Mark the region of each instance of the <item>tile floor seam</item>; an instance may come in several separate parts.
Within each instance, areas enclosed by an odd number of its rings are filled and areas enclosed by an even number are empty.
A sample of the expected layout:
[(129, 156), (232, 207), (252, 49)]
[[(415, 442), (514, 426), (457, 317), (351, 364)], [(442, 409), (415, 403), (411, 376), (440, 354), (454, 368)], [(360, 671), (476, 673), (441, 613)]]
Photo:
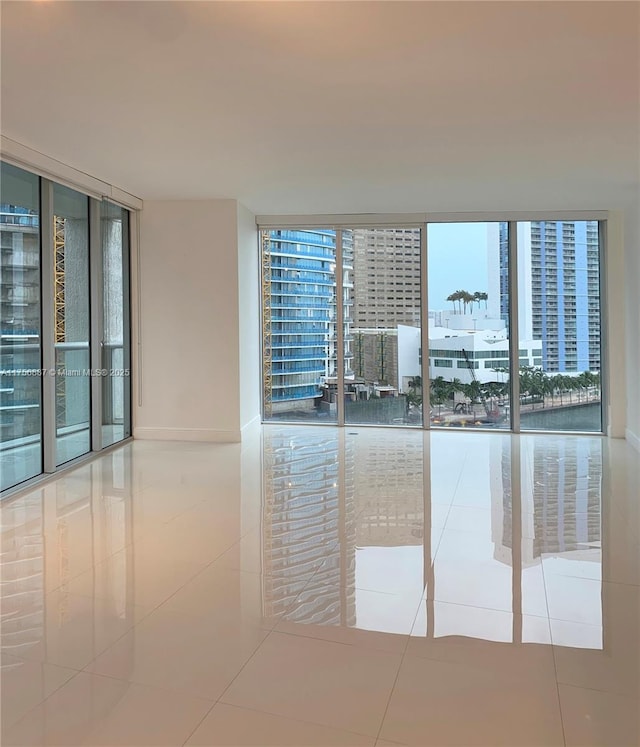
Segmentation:
[[(73, 669), (74, 674), (55, 688), (46, 696), (31, 708), (30, 708), (15, 722), (8, 728), (13, 729), (34, 710), (39, 707), (59, 690), (66, 685), (83, 671)], [(70, 669), (70, 667), (59, 667)], [(57, 665), (49, 665), (52, 666), (59, 666)], [(1, 722), (0, 726), (2, 726)], [(1, 708), (0, 713), (1, 715)]]
[(319, 722), (304, 720), (260, 709), (253, 707), (243, 705), (239, 705), (218, 700), (209, 711), (195, 729), (180, 747), (185, 747), (202, 723), (217, 705), (221, 705), (239, 710), (244, 710), (263, 715), (271, 716), (301, 724), (312, 726), (320, 727), (331, 730), (340, 731), (344, 733), (368, 739), (377, 739), (370, 734), (366, 734), (341, 727), (327, 725)]
[[(266, 635), (239, 669), (227, 686), (220, 695), (183, 743), (182, 747), (186, 745), (189, 740), (218, 703), (223, 703), (226, 705), (235, 705), (230, 703), (226, 703), (222, 700), (224, 696), (245, 668), (269, 638), (275, 630), (275, 626), (269, 630)], [(289, 606), (280, 614), (279, 621), (294, 604), (299, 595), (298, 593), (294, 598)], [(304, 591), (311, 582), (316, 573), (320, 570), (320, 566), (309, 579), (303, 588), (300, 593)], [(330, 547), (333, 548), (339, 544), (339, 539)], [(277, 714), (269, 714), (272, 715), (279, 715)]]
[[(10, 727), (9, 731), (14, 729), (33, 711), (40, 707), (62, 688), (67, 685), (80, 674), (86, 674), (119, 683), (128, 686), (133, 685), (138, 687), (147, 688), (154, 690), (159, 690), (171, 695), (178, 693), (185, 697), (188, 697), (203, 701), (210, 702), (209, 700), (200, 696), (195, 696), (191, 694), (173, 690), (159, 686), (125, 680), (108, 675), (80, 670), (54, 690), (46, 697), (32, 708), (27, 711), (23, 716)], [(35, 745), (31, 747), (39, 747)], [(215, 702), (212, 707), (215, 706)]]
[[(407, 638), (398, 667), (382, 716), (376, 737), (376, 743), (381, 739), (380, 735), (382, 731), (387, 713), (394, 693), (401, 669), (406, 657), (411, 636), (411, 632)], [(412, 631), (421, 610), (421, 602), (417, 608), (411, 628)]]
[[(213, 709), (218, 703), (225, 703), (222, 700), (223, 696), (232, 685), (252, 658), (256, 655), (257, 652), (268, 639), (273, 631), (269, 631), (265, 637), (258, 645), (249, 657), (237, 672), (231, 681), (196, 726), (189, 735), (182, 745), (184, 747)], [(234, 704), (226, 704), (230, 706)]]
[(640, 697), (630, 692), (623, 692), (618, 689), (605, 689), (589, 686), (578, 685), (574, 683), (563, 681), (561, 678), (557, 680), (559, 685), (598, 692), (628, 698)]
[[(432, 601), (436, 603), (458, 606), (503, 613), (508, 614), (512, 614), (514, 610), (495, 607), (490, 607), (459, 602), (455, 602), (447, 600), (428, 597), (424, 597), (423, 593), (423, 601)], [(551, 619), (556, 619), (554, 618), (548, 618), (548, 616), (539, 615), (523, 612), (522, 615), (528, 617), (544, 620)]]
[(555, 648), (553, 644), (553, 633), (551, 623), (552, 619), (550, 615), (549, 600), (544, 564), (542, 568), (543, 585), (545, 596), (545, 602), (547, 606), (547, 613), (551, 650), (554, 672), (555, 687), (561, 726), (563, 742), (566, 747), (567, 743), (566, 738), (566, 733), (559, 686), (557, 661)]
[[(567, 591), (576, 590), (574, 595), (569, 594), (568, 603), (574, 605), (575, 609), (579, 611), (579, 605), (582, 598), (582, 591), (587, 592), (593, 586), (598, 584), (601, 590), (605, 590), (607, 584), (610, 584), (609, 590), (616, 593), (614, 598), (635, 599), (635, 593), (640, 583), (629, 583), (626, 581), (613, 581), (602, 579), (591, 579), (580, 575), (564, 574), (555, 574), (545, 571), (544, 563), (542, 565), (542, 579), (545, 597), (546, 614), (534, 615), (526, 614), (527, 617), (535, 618), (539, 620), (546, 620), (549, 631), (551, 652), (551, 661), (547, 663), (545, 654), (545, 673), (547, 669), (549, 674), (548, 682), (545, 681), (544, 686), (547, 693), (546, 699), (555, 702), (555, 700), (551, 694), (551, 681), (555, 683), (557, 699), (557, 707), (552, 703), (549, 707), (550, 714), (554, 712), (556, 707), (559, 709), (560, 719), (560, 725), (562, 729), (562, 738), (566, 745), (567, 737), (565, 733), (565, 726), (567, 726), (569, 737), (571, 737), (571, 729), (575, 724), (572, 719), (570, 713), (566, 725), (562, 707), (562, 698), (560, 694), (562, 692), (564, 697), (568, 691), (563, 688), (570, 688), (576, 691), (585, 691), (609, 695), (613, 698), (617, 696), (620, 700), (619, 707), (616, 701), (612, 701), (616, 708), (620, 708), (622, 713), (624, 709), (628, 709), (630, 704), (633, 700), (634, 696), (618, 689), (614, 690), (608, 689), (600, 689), (599, 685), (603, 682), (606, 686), (612, 681), (615, 687), (621, 681), (625, 689), (629, 684), (628, 671), (626, 666), (621, 667), (625, 662), (616, 661), (602, 662), (607, 664), (609, 668), (605, 673), (607, 675), (605, 679), (592, 676), (598, 674), (599, 667), (585, 669), (584, 665), (590, 663), (589, 657), (581, 656), (578, 650), (583, 636), (591, 634), (586, 631), (577, 630), (574, 632), (570, 629), (560, 625), (560, 623), (565, 623), (588, 627), (589, 623), (580, 623), (573, 620), (567, 619), (563, 616), (552, 619), (550, 612), (550, 601), (554, 602), (557, 608), (558, 593), (563, 597), (564, 587), (566, 586)], [(313, 635), (305, 634), (301, 634), (297, 632), (278, 630), (277, 628), (293, 610), (303, 597), (308, 595), (313, 599), (315, 594), (314, 584), (322, 583), (326, 587), (328, 578), (330, 584), (334, 568), (330, 557), (331, 553), (335, 553), (335, 547), (341, 547), (343, 543), (347, 543), (347, 547), (350, 547), (351, 537), (349, 528), (347, 532), (341, 532), (339, 538), (332, 542), (330, 541), (324, 549), (325, 555), (318, 566), (312, 569), (308, 575), (304, 574), (300, 575), (301, 588), (291, 596), (291, 603), (282, 605), (282, 611), (278, 614), (273, 616), (275, 623), (272, 628), (266, 631), (264, 637), (257, 645), (254, 650), (244, 664), (239, 668), (230, 684), (225, 689), (217, 700), (213, 701), (205, 697), (198, 695), (193, 696), (189, 693), (183, 693), (207, 703), (213, 703), (194, 731), (187, 738), (187, 742), (199, 727), (201, 723), (205, 720), (218, 703), (223, 703), (222, 699), (234, 682), (244, 669), (258, 652), (266, 640), (275, 641), (270, 637), (275, 631), (281, 635), (294, 636), (298, 638), (306, 638), (327, 643), (336, 643), (353, 647), (362, 650), (375, 650), (375, 647), (364, 645), (356, 639), (355, 642), (349, 640), (345, 642), (323, 638), (317, 638)], [(253, 574), (253, 571), (243, 571), (241, 567), (236, 569), (230, 568), (225, 569), (220, 563), (220, 559), (227, 553), (231, 554), (232, 548), (238, 548), (243, 539), (261, 526), (262, 520), (245, 529), (233, 543), (206, 562), (204, 566), (200, 567), (200, 563), (195, 563), (189, 564), (190, 572), (195, 568), (192, 576), (185, 580), (170, 594), (164, 599), (148, 609), (141, 615), (139, 619), (135, 619), (132, 626), (121, 635), (109, 644), (103, 651), (98, 653), (87, 665), (81, 669), (77, 669), (63, 664), (51, 664), (50, 666), (68, 670), (71, 675), (68, 680), (52, 690), (50, 694), (27, 712), (28, 715), (33, 708), (41, 707), (42, 703), (46, 702), (47, 698), (54, 696), (60, 689), (70, 682), (74, 681), (77, 674), (86, 673), (96, 677), (100, 677), (143, 687), (150, 687), (150, 685), (140, 682), (130, 681), (111, 676), (93, 672), (86, 672), (89, 667), (112, 646), (118, 645), (122, 638), (129, 633), (135, 634), (138, 625), (148, 620), (149, 616), (161, 609), (163, 605), (171, 599), (207, 570), (212, 568), (219, 567), (221, 571), (226, 570), (236, 570), (240, 576), (247, 573)], [(403, 666), (411, 663), (413, 667), (416, 666), (415, 662), (419, 659), (427, 659), (446, 663), (451, 663), (446, 660), (448, 659), (434, 658), (428, 655), (416, 654), (411, 647), (412, 639), (411, 632), (416, 624), (417, 618), (424, 606), (427, 599), (428, 590), (426, 586), (422, 592), (410, 631), (407, 635), (403, 634), (398, 634), (405, 637), (402, 643), (398, 641), (397, 653), (394, 655), (399, 656), (399, 664), (391, 687), (378, 732), (375, 738), (371, 735), (363, 735), (375, 740), (376, 743), (380, 741), (386, 741), (380, 736), (383, 731), (386, 719), (392, 715), (389, 711), (394, 695), (398, 693), (399, 689), (402, 690), (402, 681), (400, 675)], [(474, 449), (470, 448), (465, 450), (462, 462), (463, 466), (458, 473), (453, 495), (451, 502), (446, 504), (438, 504), (447, 506), (446, 510), (442, 508), (442, 514), (439, 509), (435, 512), (439, 516), (444, 515), (444, 521), (442, 527), (437, 529), (433, 528), (431, 529), (438, 538), (431, 544), (433, 556), (431, 560), (431, 570), (433, 574), (437, 570), (442, 571), (441, 567), (435, 568), (435, 558), (439, 557), (443, 565), (451, 564), (451, 560), (447, 561), (446, 557), (442, 560), (443, 556), (439, 556), (439, 552), (445, 549), (442, 547), (444, 534), (449, 527), (451, 531), (455, 531), (449, 525), (452, 520), (452, 509), (462, 507), (455, 504), (455, 496), (462, 496), (461, 487), (463, 480), (467, 485), (469, 478), (465, 478), (464, 471), (464, 465), (479, 465), (479, 459), (476, 458)], [(571, 646), (572, 657), (575, 657), (577, 664), (581, 665), (577, 671), (578, 677), (574, 676), (576, 671), (572, 672), (573, 667), (567, 667), (568, 678), (574, 680), (574, 682), (562, 682), (558, 672), (563, 670), (563, 668), (568, 666), (563, 657), (565, 648), (558, 644), (554, 643), (551, 630), (557, 621), (558, 629), (564, 631), (563, 636), (569, 636), (572, 640), (566, 645)], [(92, 568), (95, 579), (96, 568), (102, 564), (110, 561), (116, 555), (124, 550), (139, 543), (136, 541), (132, 541), (119, 550), (117, 550), (100, 560), (98, 564), (93, 563), (91, 567), (86, 570), (74, 575), (63, 583), (50, 590), (44, 595), (46, 605), (54, 604), (55, 600), (53, 596), (47, 598), (47, 595), (51, 594), (64, 592), (66, 584), (71, 583), (80, 576), (86, 573), (90, 576)], [(209, 518), (209, 509), (212, 511), (211, 516), (214, 516), (213, 510), (216, 508), (210, 498), (206, 498), (193, 506), (163, 522), (163, 526), (170, 526), (174, 519), (187, 515), (195, 508), (194, 521), (181, 522), (181, 525), (188, 525), (188, 528), (197, 527), (198, 516), (198, 510), (202, 511), (206, 508), (206, 517)], [(451, 601), (437, 599), (433, 601), (443, 605), (462, 608), (456, 612), (464, 619), (471, 616), (464, 612), (464, 608), (480, 610), (494, 613), (511, 614), (513, 610), (502, 609), (474, 604), (467, 604)], [(525, 485), (525, 479), (530, 479), (533, 486), (533, 458), (538, 458), (533, 446), (537, 443), (532, 440), (538, 436), (531, 436), (524, 447), (525, 442), (523, 438), (523, 447), (522, 460), (526, 462), (527, 466), (523, 480), (523, 488)], [(635, 561), (631, 560), (631, 565), (629, 565), (629, 557), (633, 555), (638, 543), (634, 543), (630, 542), (626, 547), (619, 550), (618, 555), (626, 562), (628, 566), (623, 574), (617, 573), (618, 577), (634, 578), (629, 573), (629, 568), (633, 569)], [(371, 593), (373, 600), (373, 595), (380, 594), (380, 603), (388, 611), (391, 605), (387, 603), (386, 597), (398, 596), (398, 592), (387, 592), (376, 589), (369, 589), (367, 584), (361, 584), (353, 588), (362, 589)], [(621, 519), (629, 520), (628, 517), (632, 514), (632, 510), (623, 510), (618, 504), (613, 504), (613, 506), (609, 505), (609, 511), (614, 510), (615, 521), (616, 525), (621, 524)], [(370, 510), (361, 509), (350, 515), (349, 522), (354, 515), (357, 519), (364, 516), (363, 521), (365, 523), (374, 518)], [(83, 626), (83, 631), (86, 627), (85, 622), (91, 627), (91, 622), (86, 615), (75, 615), (73, 624)], [(529, 491), (525, 489), (524, 494), (522, 497), (523, 502), (532, 500), (537, 501), (542, 501), (545, 497), (537, 493), (532, 497)], [(263, 567), (257, 574), (259, 576), (263, 576), (263, 568), (270, 569), (263, 551), (259, 550), (258, 557), (262, 562)], [(519, 662), (519, 658), (517, 657), (518, 651), (513, 648), (508, 650), (509, 659), (507, 663)], [(575, 684), (575, 680), (579, 680), (584, 679), (588, 681), (597, 680), (596, 687), (584, 687), (579, 684)], [(96, 613), (101, 615), (107, 624), (112, 620), (109, 616), (105, 617), (106, 613), (101, 612), (101, 606), (96, 603)], [(618, 609), (608, 609), (609, 616), (618, 619), (626, 608), (618, 610), (618, 616), (614, 615)], [(14, 659), (27, 662), (31, 664), (38, 664), (31, 659), (25, 659), (18, 655), (10, 654), (8, 655)], [(229, 509), (226, 502), (224, 506), (217, 512), (226, 518), (229, 514)], [(331, 540), (335, 527), (327, 527), (324, 536)], [(324, 603), (323, 599), (325, 592), (318, 585), (317, 589), (320, 593), (316, 603)], [(627, 639), (631, 637), (628, 636), (624, 638), (625, 644), (625, 652), (620, 652), (626, 654), (626, 663), (629, 663), (627, 649), (634, 650), (629, 647)], [(138, 581), (140, 589), (144, 590), (144, 573), (139, 573), (140, 578), (135, 577)], [(95, 594), (76, 594), (74, 591), (73, 595), (87, 599), (95, 598)], [(253, 543), (250, 543), (249, 550), (251, 551), (249, 555), (251, 564), (255, 555)], [(33, 678), (26, 680), (30, 687), (34, 685), (38, 685), (39, 678)], [(380, 509), (385, 512), (390, 508), (387, 503), (391, 500), (385, 492), (385, 500), (388, 502)], [(465, 654), (463, 658), (464, 663), (475, 659), (476, 657)], [(142, 542), (147, 542), (152, 530), (149, 530), (149, 532), (141, 535), (143, 537)], [(490, 579), (485, 582), (490, 586), (497, 586), (497, 580)], [(245, 708), (235, 703), (224, 703), (226, 706), (238, 708)], [(572, 544), (570, 549), (579, 550), (586, 549), (579, 545)], [(560, 577), (564, 581), (557, 584), (551, 579), (555, 576)], [(371, 504), (369, 508), (375, 511), (375, 501), (371, 500), (366, 496)], [(418, 497), (418, 505), (420, 503), (426, 507), (427, 502), (425, 496), (422, 501)], [(631, 679), (630, 689), (633, 690), (637, 686), (635, 680)], [(55, 547), (50, 548), (49, 554), (56, 555), (57, 551)], [(605, 614), (607, 611), (602, 609), (602, 623), (605, 624)], [(296, 720), (276, 713), (271, 715), (277, 716), (291, 720)], [(150, 486), (148, 495), (152, 498), (154, 488)], [(258, 501), (260, 500), (260, 488), (256, 496), (251, 496)], [(603, 492), (602, 501), (610, 500), (611, 496), (607, 498)], [(589, 517), (588, 512), (580, 514), (581, 518)], [(271, 713), (268, 711), (260, 711), (260, 709), (248, 709), (263, 713)], [(252, 513), (254, 513), (255, 501), (251, 501)], [(348, 589), (352, 589), (352, 580), (348, 580)], [(425, 527), (428, 522), (428, 513), (424, 517)], [(165, 688), (159, 688), (169, 692), (175, 693), (176, 691)], [(295, 534), (296, 528), (289, 528), (289, 532)], [(335, 656), (340, 657), (338, 649), (334, 649)], [(435, 462), (431, 460), (432, 476)], [(123, 558), (129, 567), (129, 560), (124, 555)], [(359, 614), (357, 624), (363, 624)], [(289, 567), (293, 567), (295, 560), (289, 562)], [(465, 568), (461, 565), (463, 581)], [(484, 510), (476, 506), (470, 506), (469, 508)], [(422, 545), (426, 545), (423, 531)], [(66, 644), (66, 639), (62, 639), (63, 649)], [(263, 613), (258, 610), (258, 615), (264, 614), (264, 606), (262, 606)], [(153, 552), (160, 551), (160, 548), (152, 548)], [(187, 629), (179, 633), (189, 633), (187, 623)], [(461, 534), (465, 533), (464, 530), (455, 530)], [(302, 721), (299, 723), (304, 723), (315, 724), (315, 722), (308, 722)], [(287, 582), (288, 577), (285, 577), (280, 580)], [(278, 707), (280, 702), (277, 698), (275, 703)], [(317, 715), (323, 717), (323, 713), (318, 711)], [(591, 584), (583, 584), (582, 581), (589, 581)], [(56, 641), (55, 636), (52, 642), (54, 645), (54, 650)], [(119, 577), (116, 577), (116, 582), (120, 585)], [(349, 555), (347, 554), (348, 562), (352, 562)], [(340, 626), (346, 629), (350, 623), (346, 625)], [(326, 724), (316, 724), (319, 726), (329, 726)], [(437, 504), (430, 502), (429, 502), (432, 507)], [(564, 610), (564, 615), (571, 614)], [(625, 612), (624, 619), (626, 620), (628, 616)], [(55, 540), (55, 536), (49, 533), (51, 537)], [(386, 516), (386, 513), (381, 513), (380, 516)], [(127, 581), (127, 589), (131, 581)], [(451, 587), (455, 592), (455, 584)], [(199, 615), (196, 619), (200, 619), (203, 615)], [(161, 483), (158, 483), (157, 486), (159, 490)], [(615, 539), (615, 533), (610, 539)], [(75, 684), (76, 690), (80, 684)], [(589, 626), (592, 627), (598, 627), (602, 628), (602, 626)], [(354, 734), (359, 734), (359, 732), (351, 732)], [(385, 464), (380, 466), (385, 469)], [(479, 492), (476, 497), (481, 497)], [(375, 708), (374, 714), (379, 709)], [(314, 716), (317, 711), (312, 711)], [(470, 576), (468, 570), (466, 576)], [(589, 609), (588, 606), (586, 609), (588, 614)], [(241, 615), (245, 614), (241, 609)], [(536, 629), (539, 623), (535, 623)], [(616, 675), (613, 679), (610, 675)], [(624, 675), (622, 681), (620, 675)], [(115, 596), (113, 601), (118, 600)], [(632, 614), (631, 620), (635, 619)], [(287, 598), (287, 594), (285, 594), (285, 601)], [(393, 673), (391, 668), (389, 674)], [(583, 676), (586, 674), (590, 675), (587, 677)], [(459, 436), (455, 435), (454, 440)], [(297, 627), (304, 627), (302, 624)], [(272, 521), (276, 520), (272, 516)], [(388, 678), (384, 680), (388, 683)], [(329, 728), (339, 728), (334, 726)], [(279, 514), (278, 519), (282, 518)], [(463, 543), (464, 539), (459, 541)], [(492, 595), (495, 601), (495, 595)], [(561, 736), (557, 734), (558, 739)], [(323, 538), (319, 537), (318, 541)], [(572, 641), (575, 636), (576, 640)], [(73, 625), (71, 629), (73, 633)], [(174, 680), (166, 680), (171, 682)], [(185, 539), (188, 539), (185, 534)], [(457, 579), (452, 579), (452, 582)], [(230, 669), (233, 671), (234, 667)]]

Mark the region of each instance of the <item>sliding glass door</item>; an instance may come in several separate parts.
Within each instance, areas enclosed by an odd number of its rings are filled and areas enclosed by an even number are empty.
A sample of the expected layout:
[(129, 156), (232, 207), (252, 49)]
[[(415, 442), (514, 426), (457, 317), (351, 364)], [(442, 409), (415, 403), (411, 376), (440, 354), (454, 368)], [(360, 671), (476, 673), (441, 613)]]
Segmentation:
[(129, 274), (129, 215), (127, 210), (108, 202), (103, 202), (101, 208), (102, 285), (103, 301), (103, 338), (101, 342), (102, 386), (102, 447), (108, 446), (130, 436), (130, 371)]
[(60, 465), (91, 450), (91, 436), (90, 429), (91, 407), (89, 285), (89, 199), (80, 193), (57, 184), (53, 186), (54, 274), (55, 372), (56, 444), (56, 464)]
[(524, 290), (519, 295), (520, 335), (536, 339), (533, 365), (520, 369), (520, 421), (522, 430), (602, 431), (600, 323), (600, 254), (599, 225), (597, 221), (536, 221), (518, 223), (518, 262), (519, 286)]
[(344, 389), (345, 423), (353, 424), (405, 425), (422, 426), (422, 375), (420, 355), (421, 341), (421, 228), (394, 228), (359, 228), (342, 232), (344, 302), (343, 307), (345, 346), (345, 376)]
[(2, 162), (0, 205), (0, 324), (0, 488), (3, 492), (43, 473), (50, 473), (74, 460), (131, 436), (129, 272), (129, 211)]
[(261, 232), (263, 349), (263, 399), (265, 420), (284, 420), (294, 422), (337, 422), (337, 364), (338, 360), (336, 314), (336, 231), (326, 229), (292, 229)]
[(4, 489), (41, 473), (43, 461), (42, 446), (42, 395), (41, 302), (40, 203), (39, 178), (7, 164), (2, 164), (0, 184), (0, 370), (0, 489)]
[[(432, 427), (510, 428), (510, 357), (508, 265), (507, 223), (431, 223), (427, 226), (429, 323), (429, 376), (431, 399), (431, 423)], [(529, 346), (521, 344), (524, 363), (528, 363)]]

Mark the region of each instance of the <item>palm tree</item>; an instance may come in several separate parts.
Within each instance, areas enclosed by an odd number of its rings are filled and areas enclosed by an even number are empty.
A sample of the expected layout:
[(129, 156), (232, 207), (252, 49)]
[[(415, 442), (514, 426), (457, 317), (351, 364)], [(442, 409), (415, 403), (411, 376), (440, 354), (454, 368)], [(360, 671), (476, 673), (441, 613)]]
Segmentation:
[(453, 308), (454, 314), (456, 310), (455, 306), (455, 303), (458, 299), (457, 292), (454, 292), (449, 295), (446, 300), (452, 302)]
[(440, 416), (442, 405), (446, 400), (450, 398), (450, 394), (451, 386), (450, 382), (445, 381), (442, 376), (438, 376), (430, 382), (431, 401), (433, 404), (438, 405), (438, 416)]
[(422, 381), (421, 376), (417, 375), (409, 379), (408, 384), (409, 389), (414, 390), (415, 390), (422, 387)]
[(467, 291), (461, 291), (461, 299), (464, 306), (464, 312), (466, 315), (466, 310), (468, 305), (472, 306), (471, 307), (471, 312), (473, 309), (474, 296)]
[(556, 391), (560, 396), (560, 404), (562, 407), (563, 403), (564, 382), (564, 378), (561, 374), (557, 374), (550, 378), (551, 380), (554, 391), (554, 395)]
[(487, 309), (488, 293), (484, 292), (480, 292), (476, 291), (473, 295), (474, 295), (474, 300), (479, 303), (480, 301), (484, 301), (485, 303), (485, 309)]

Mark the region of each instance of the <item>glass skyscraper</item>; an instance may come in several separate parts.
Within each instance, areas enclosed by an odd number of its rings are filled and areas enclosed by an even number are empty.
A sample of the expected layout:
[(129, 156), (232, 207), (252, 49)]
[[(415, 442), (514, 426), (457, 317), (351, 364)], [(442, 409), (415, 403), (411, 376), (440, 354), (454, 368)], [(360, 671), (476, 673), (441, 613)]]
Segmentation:
[[(322, 385), (337, 375), (336, 282), (336, 230), (279, 229), (262, 232), (263, 330), (263, 361), (265, 414), (313, 410), (322, 396)], [(343, 238), (343, 268), (345, 286), (353, 263), (352, 240), (346, 232)], [(345, 312), (345, 357), (350, 360), (349, 314)]]

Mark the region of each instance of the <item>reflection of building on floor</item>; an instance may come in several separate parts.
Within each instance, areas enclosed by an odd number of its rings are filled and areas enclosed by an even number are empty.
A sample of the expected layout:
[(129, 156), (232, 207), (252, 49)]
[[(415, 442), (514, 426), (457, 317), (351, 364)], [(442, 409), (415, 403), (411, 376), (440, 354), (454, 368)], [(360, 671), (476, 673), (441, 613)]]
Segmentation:
[(19, 656), (41, 641), (44, 636), (44, 554), (45, 553), (41, 496), (37, 493), (13, 507), (8, 506), (3, 510), (1, 535), (2, 545), (2, 616), (2, 653)]
[[(108, 469), (104, 462), (93, 467), (101, 471), (103, 493), (97, 496), (86, 488), (87, 481), (56, 482), (3, 509), (1, 537), (2, 551), (2, 652), (28, 659), (50, 647), (63, 646), (71, 647), (78, 632), (78, 618), (82, 616), (87, 637), (109, 626), (124, 633), (131, 624), (133, 593), (133, 566), (123, 548), (130, 547), (130, 468), (123, 452), (110, 455)], [(92, 562), (96, 567), (92, 582), (88, 580), (82, 596), (68, 591), (73, 569), (92, 567)], [(48, 615), (45, 619), (45, 594), (54, 589), (55, 595), (47, 601)], [(87, 536), (87, 516), (92, 530)], [(100, 558), (110, 558), (109, 562), (99, 563)]]
[(355, 466), (355, 493), (356, 511), (358, 515), (356, 534), (357, 547), (374, 546), (391, 546), (422, 545), (424, 536), (424, 522), (423, 445), (421, 439), (410, 439), (401, 437), (394, 437), (394, 443), (367, 441), (364, 446), (356, 441), (354, 448)]
[[(375, 440), (345, 439), (345, 454), (341, 454), (337, 435), (267, 434), (264, 443), (264, 540), (263, 553), (265, 618), (286, 613), (290, 622), (353, 626), (356, 621), (356, 561), (358, 550), (373, 547), (422, 547), (424, 535), (423, 459), (422, 440), (398, 437), (396, 449), (390, 452), (387, 440), (377, 446)], [(323, 563), (308, 586), (309, 573), (324, 559)], [(344, 482), (344, 494), (337, 488), (342, 478)], [(304, 588), (304, 595), (294, 603)]]
[[(601, 538), (600, 519), (602, 460), (601, 445), (589, 439), (549, 439), (536, 439), (533, 448), (533, 484), (526, 472), (522, 476), (521, 502), (522, 522), (522, 561), (525, 566), (538, 563), (543, 555), (559, 556), (569, 552), (574, 559), (588, 560), (601, 562), (600, 545)], [(505, 447), (502, 454), (500, 476), (494, 467), (499, 461), (492, 458), (492, 531), (496, 559), (510, 565), (512, 541), (511, 458), (509, 449)]]
[[(314, 576), (314, 585), (326, 586), (322, 593), (295, 609), (294, 621), (328, 624), (348, 624), (355, 614), (353, 593), (341, 596), (341, 587), (353, 590), (355, 514), (353, 495), (353, 458), (351, 454), (341, 456), (339, 436), (329, 431), (325, 434), (280, 431), (274, 434), (264, 434), (264, 543), (263, 550), (264, 594), (264, 617), (277, 617), (289, 608), (308, 581), (311, 573), (320, 566)], [(345, 496), (339, 496), (339, 485), (344, 488)]]

